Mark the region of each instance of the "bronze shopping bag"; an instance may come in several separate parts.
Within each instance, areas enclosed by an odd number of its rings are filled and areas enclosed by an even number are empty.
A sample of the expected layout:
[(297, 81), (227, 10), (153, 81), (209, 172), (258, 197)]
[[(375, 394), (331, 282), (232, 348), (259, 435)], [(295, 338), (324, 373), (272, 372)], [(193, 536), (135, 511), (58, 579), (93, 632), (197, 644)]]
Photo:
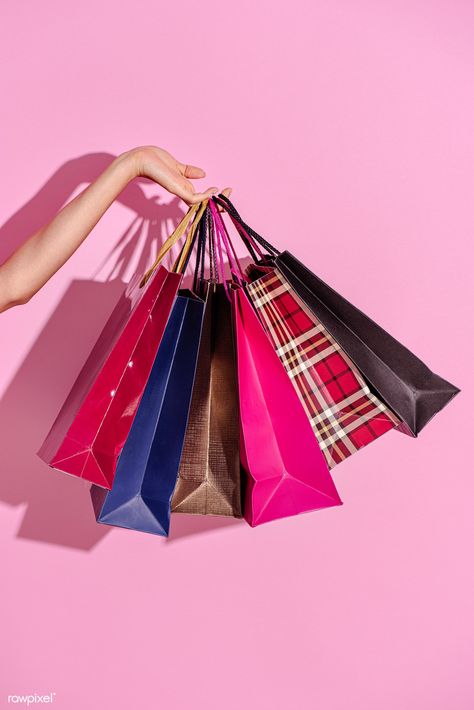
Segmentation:
[(206, 288), (206, 301), (204, 321), (194, 387), (178, 478), (172, 501), (172, 512), (242, 517), (239, 445), (239, 413), (234, 343), (231, 310), (231, 306), (222, 284), (207, 283)]

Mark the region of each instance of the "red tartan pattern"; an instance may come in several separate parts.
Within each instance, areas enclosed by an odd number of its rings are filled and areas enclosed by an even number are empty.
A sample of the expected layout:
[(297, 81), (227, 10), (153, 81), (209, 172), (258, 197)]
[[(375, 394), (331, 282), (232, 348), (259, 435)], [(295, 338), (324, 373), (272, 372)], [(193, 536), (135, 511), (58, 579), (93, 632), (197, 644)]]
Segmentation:
[(387, 431), (399, 425), (398, 419), (369, 389), (357, 368), (317, 318), (308, 308), (279, 271), (272, 270), (247, 286), (249, 296), (266, 331), (298, 394), (329, 467), (333, 467)]

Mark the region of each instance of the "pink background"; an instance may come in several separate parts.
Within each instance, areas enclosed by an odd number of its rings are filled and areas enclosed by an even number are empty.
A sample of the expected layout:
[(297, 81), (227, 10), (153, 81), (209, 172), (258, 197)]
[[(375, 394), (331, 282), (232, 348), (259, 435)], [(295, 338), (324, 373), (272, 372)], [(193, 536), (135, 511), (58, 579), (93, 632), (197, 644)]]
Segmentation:
[[(146, 181), (125, 191), (74, 257), (30, 303), (1, 315), (0, 422), (1, 668), (0, 707), (6, 706), (8, 694), (55, 692), (59, 708), (114, 708), (314, 710), (466, 710), (473, 707), (472, 653), (472, 344), (468, 337), (472, 291), (474, 112), (474, 4), (462, 0), (237, 2), (56, 2), (4, 2), (0, 32), (1, 157), (0, 260), (99, 173), (112, 156), (135, 145), (155, 143), (208, 170), (205, 185), (233, 186), (235, 202), (248, 221), (282, 248), (286, 246), (422, 357), (434, 369), (464, 390), (416, 440), (389, 434), (336, 469), (334, 477), (345, 506), (252, 529), (243, 524), (174, 516), (171, 541), (96, 525), (84, 483), (47, 469), (34, 455), (119, 293), (121, 281), (183, 207)], [(136, 217), (154, 218), (150, 234), (126, 232)], [(120, 256), (111, 252), (120, 239), (131, 268), (110, 273)]]

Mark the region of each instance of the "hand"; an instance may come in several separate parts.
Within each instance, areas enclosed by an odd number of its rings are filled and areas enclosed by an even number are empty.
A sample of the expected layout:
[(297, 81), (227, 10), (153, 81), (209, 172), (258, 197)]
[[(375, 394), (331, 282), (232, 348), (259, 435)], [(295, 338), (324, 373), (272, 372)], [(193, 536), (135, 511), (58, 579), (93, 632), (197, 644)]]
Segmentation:
[(206, 174), (202, 168), (181, 163), (165, 150), (154, 146), (141, 146), (128, 152), (134, 164), (134, 175), (149, 178), (180, 198), (189, 205), (200, 202), (220, 192), (229, 197), (231, 193), (231, 187), (220, 190), (216, 187), (209, 188), (204, 192), (196, 192), (191, 180), (203, 178)]

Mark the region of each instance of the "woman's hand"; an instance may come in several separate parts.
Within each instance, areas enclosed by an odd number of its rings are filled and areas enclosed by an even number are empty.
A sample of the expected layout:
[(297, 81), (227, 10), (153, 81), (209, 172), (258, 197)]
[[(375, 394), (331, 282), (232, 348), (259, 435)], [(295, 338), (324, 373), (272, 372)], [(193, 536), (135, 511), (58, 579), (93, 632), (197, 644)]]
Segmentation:
[[(62, 208), (51, 221), (28, 238), (0, 267), (0, 313), (8, 308), (27, 302), (71, 256), (86, 238), (111, 204), (130, 181), (139, 176), (143, 176), (153, 180), (189, 204), (197, 203), (218, 192), (218, 188), (210, 188), (204, 192), (196, 193), (191, 180), (205, 177), (203, 169), (181, 163), (164, 150), (153, 146), (144, 146), (122, 153), (86, 188)], [(222, 192), (228, 196), (231, 192), (228, 188)]]
[[(161, 148), (153, 146), (143, 146), (130, 150), (127, 154), (133, 162), (135, 175), (149, 178), (180, 198), (189, 205), (200, 202), (221, 191), (216, 187), (212, 187), (203, 192), (196, 192), (192, 180), (204, 178), (206, 174), (202, 168), (182, 163), (176, 159), (167, 151)], [(231, 188), (227, 188), (222, 191), (226, 196), (230, 196)]]

